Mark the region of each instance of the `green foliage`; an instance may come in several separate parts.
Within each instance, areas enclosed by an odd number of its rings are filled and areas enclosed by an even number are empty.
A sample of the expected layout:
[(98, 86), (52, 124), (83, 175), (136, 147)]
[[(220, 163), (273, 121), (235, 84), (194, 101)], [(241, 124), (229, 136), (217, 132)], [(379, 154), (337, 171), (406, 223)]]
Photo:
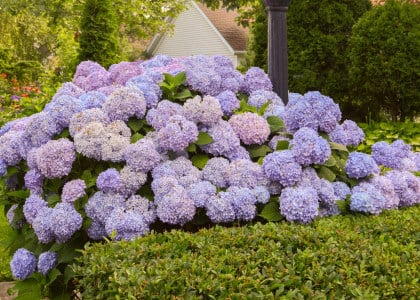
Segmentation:
[(0, 260), (0, 282), (13, 280), (12, 279), (12, 278), (9, 265), (11, 258), (6, 248), (7, 248), (7, 244), (6, 237), (11, 234), (11, 229), (3, 212), (4, 208), (1, 204), (0, 206), (0, 212), (1, 210), (0, 217)]
[(179, 102), (181, 103), (189, 98), (190, 98), (194, 95), (191, 92), (184, 84), (186, 80), (186, 72), (181, 72), (175, 75), (167, 73), (164, 74), (164, 79), (159, 85), (163, 93), (163, 98), (170, 100), (174, 102)]
[(418, 4), (411, 4), (405, 1), (388, 0), (385, 4), (376, 7), (361, 18), (354, 27), (349, 43), (350, 73), (350, 78), (354, 92), (353, 97), (363, 100), (363, 106), (371, 112), (373, 119), (378, 119), (379, 112), (385, 112), (391, 116), (393, 121), (408, 119), (412, 120), (420, 111), (419, 97), (420, 93), (420, 62), (418, 58), (420, 54), (420, 10)]
[(227, 299), (389, 299), (415, 299), (418, 292), (419, 268), (419, 251), (418, 247), (420, 226), (418, 221), (419, 205), (399, 211), (388, 211), (381, 215), (368, 217), (361, 215), (338, 216), (319, 220), (307, 226), (282, 222), (225, 228), (219, 226), (194, 233), (173, 231), (162, 234), (154, 234), (132, 242), (123, 242), (87, 245), (73, 267), (83, 299)]
[(80, 46), (79, 53), (79, 57), (80, 61), (91, 60), (96, 62), (107, 68), (114, 63), (119, 61), (118, 29), (118, 25), (116, 18), (112, 1), (108, 0), (87, 0), (85, 4), (81, 21), (81, 33), (79, 39)]
[(391, 143), (396, 140), (399, 139), (412, 146), (413, 151), (417, 152), (420, 151), (420, 123), (406, 122), (405, 123), (399, 122), (392, 123), (388, 122), (372, 122), (368, 124), (366, 123), (360, 123), (359, 126), (364, 130), (365, 134), (365, 140), (357, 147), (357, 151), (361, 151), (367, 153), (371, 153), (371, 146), (375, 143), (381, 141), (385, 141)]

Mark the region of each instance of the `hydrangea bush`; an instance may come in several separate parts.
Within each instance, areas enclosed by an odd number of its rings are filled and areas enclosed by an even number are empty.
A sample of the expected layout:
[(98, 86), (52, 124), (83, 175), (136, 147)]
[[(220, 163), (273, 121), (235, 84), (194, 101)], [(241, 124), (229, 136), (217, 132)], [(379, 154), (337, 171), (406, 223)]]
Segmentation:
[(3, 198), (9, 222), (16, 232), (16, 239), (10, 247), (15, 250), (10, 266), (14, 277), (38, 288), (44, 293), (71, 290), (72, 269), (68, 265), (87, 242), (106, 240), (129, 240), (173, 228), (191, 230), (217, 223), (245, 222), (263, 220), (308, 223), (317, 218), (339, 214), (346, 207), (357, 212), (377, 214), (384, 210), (414, 205), (420, 202), (420, 179), (413, 174), (420, 169), (420, 156), (400, 140), (390, 145), (380, 142), (373, 146), (371, 155), (351, 150), (364, 140), (364, 132), (351, 120), (342, 121), (339, 107), (332, 99), (315, 91), (302, 95), (291, 92), (287, 106), (274, 92), (268, 76), (260, 68), (251, 68), (244, 75), (237, 71), (228, 58), (221, 56), (195, 56), (180, 58), (157, 56), (149, 60), (130, 63), (124, 62), (111, 66), (108, 71), (95, 62), (85, 61), (79, 65), (72, 82), (64, 83), (42, 112), (9, 122), (0, 129), (0, 171), (7, 189)]

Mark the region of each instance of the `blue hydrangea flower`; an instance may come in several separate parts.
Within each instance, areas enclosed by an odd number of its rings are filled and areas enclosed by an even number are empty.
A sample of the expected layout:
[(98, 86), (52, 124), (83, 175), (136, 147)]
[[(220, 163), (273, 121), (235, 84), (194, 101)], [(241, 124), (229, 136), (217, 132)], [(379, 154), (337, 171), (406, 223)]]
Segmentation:
[(165, 127), (170, 117), (177, 115), (183, 115), (183, 107), (179, 104), (172, 102), (168, 100), (163, 100), (158, 103), (157, 107), (149, 110), (146, 116), (146, 120), (148, 124), (152, 126), (155, 130), (159, 130), (164, 127)]
[(212, 154), (216, 156), (222, 156), (226, 154), (236, 150), (240, 145), (240, 140), (231, 126), (227, 121), (221, 120), (218, 123), (208, 128), (206, 132), (212, 137), (213, 141), (209, 144), (200, 146), (201, 149), (206, 152)]
[(193, 98), (189, 99), (184, 103), (183, 108), (183, 115), (188, 119), (196, 123), (205, 125), (210, 126), (216, 123), (220, 120), (223, 115), (223, 113), (220, 105), (216, 98), (209, 96), (199, 97), (201, 96), (196, 96)]
[(240, 108), (240, 102), (235, 93), (230, 90), (226, 90), (215, 96), (216, 99), (218, 100), (221, 107), (222, 111), (225, 116), (231, 116), (234, 111)]
[(411, 173), (406, 171), (400, 171), (394, 170), (386, 173), (385, 176), (386, 178), (390, 179), (393, 184), (394, 190), (399, 199), (399, 207), (411, 206), (420, 203), (420, 178)]
[(198, 130), (196, 124), (188, 120), (182, 116), (176, 115), (171, 117), (170, 117), (165, 127), (161, 128), (158, 132), (158, 138), (157, 140), (159, 144), (164, 150), (168, 150), (179, 151), (183, 150), (191, 143), (196, 141), (198, 136)]
[(23, 157), (22, 152), (24, 152), (24, 149), (22, 149), (22, 145), (24, 142), (24, 132), (20, 131), (10, 130), (0, 137), (0, 158), (7, 166), (15, 165), (20, 162)]
[(266, 103), (279, 105), (284, 107), (284, 103), (281, 99), (275, 92), (267, 90), (257, 90), (252, 92), (249, 96), (248, 100), (248, 104), (256, 107), (259, 109)]
[(47, 275), (58, 263), (58, 254), (54, 252), (48, 251), (40, 254), (38, 258), (37, 268), (40, 273), (44, 275)]
[(48, 113), (54, 119), (54, 123), (58, 125), (60, 129), (67, 128), (69, 125), (71, 117), (76, 113), (81, 112), (84, 108), (81, 99), (71, 96), (67, 95), (63, 95), (57, 98), (56, 98), (47, 104), (44, 109), (44, 112)]
[(267, 121), (262, 117), (254, 113), (250, 112), (245, 112), (245, 113), (233, 115), (228, 122), (232, 127), (234, 131), (245, 145), (257, 144), (261, 144), (265, 142), (268, 138), (270, 134), (270, 127)]
[(364, 139), (365, 135), (362, 129), (354, 121), (346, 120), (340, 125), (338, 125), (329, 133), (330, 141), (342, 144), (346, 146), (356, 146), (360, 144)]
[(206, 204), (206, 214), (210, 219), (214, 223), (226, 223), (234, 221), (235, 217), (235, 211), (232, 205), (228, 200), (223, 197), (224, 192), (221, 192), (214, 196), (209, 198)]
[(146, 172), (146, 173), (152, 170), (160, 162), (162, 158), (160, 154), (156, 149), (155, 145), (152, 140), (144, 138), (133, 144), (130, 144), (126, 149), (123, 156), (128, 166), (132, 168), (137, 171)]
[(137, 88), (133, 86), (125, 87), (118, 88), (108, 97), (102, 106), (103, 111), (106, 113), (111, 121), (119, 120), (126, 121), (131, 117), (135, 117), (139, 119), (143, 118), (146, 112), (146, 101), (142, 92)]
[(292, 222), (309, 223), (313, 221), (319, 214), (319, 204), (316, 190), (311, 187), (298, 187), (300, 188), (286, 187), (282, 192), (279, 198), (280, 209), (280, 213), (285, 216), (288, 221)]
[(256, 203), (260, 203), (265, 204), (269, 202), (270, 198), (270, 192), (268, 187), (266, 186), (255, 186), (251, 191), (255, 197), (256, 201)]
[(154, 193), (155, 202), (157, 202), (169, 193), (170, 193), (173, 188), (177, 186), (181, 186), (178, 180), (175, 176), (167, 175), (163, 175), (153, 179), (151, 186), (152, 189)]
[(216, 186), (214, 186), (211, 182), (207, 181), (200, 181), (196, 183), (191, 185), (187, 188), (187, 190), (188, 196), (194, 201), (194, 205), (197, 207), (205, 207), (206, 204), (209, 198), (215, 195), (217, 191)]
[(352, 188), (352, 193), (350, 199), (350, 209), (354, 211), (369, 213), (374, 214), (379, 214), (385, 206), (386, 201), (384, 197), (380, 191), (373, 185), (369, 183), (363, 182), (358, 185)]
[(86, 231), (88, 235), (89, 238), (93, 240), (101, 240), (105, 237), (107, 237), (107, 234), (105, 229), (105, 225), (101, 222), (97, 220), (93, 220), (91, 224)]
[(346, 200), (348, 194), (349, 196), (351, 193), (349, 186), (345, 183), (340, 181), (335, 181), (337, 182), (333, 182), (334, 194), (337, 200)]
[(75, 148), (73, 142), (65, 138), (61, 138), (57, 140), (52, 140), (43, 145), (38, 149), (37, 154), (37, 165), (39, 170), (45, 177), (50, 179), (55, 178), (60, 178), (69, 174), (72, 168), (73, 163), (76, 159)]
[(81, 102), (84, 109), (89, 110), (87, 109), (97, 108), (101, 108), (107, 97), (103, 92), (97, 91), (91, 91), (86, 93), (79, 96), (79, 98)]
[(271, 82), (267, 74), (261, 68), (257, 67), (250, 67), (245, 74), (241, 88), (241, 91), (246, 92), (244, 93), (250, 94), (255, 91), (260, 90), (264, 90), (271, 91), (273, 87)]
[(108, 117), (105, 113), (104, 111), (99, 108), (91, 108), (93, 109), (88, 109), (75, 114), (71, 117), (69, 125), (69, 131), (71, 136), (73, 137), (78, 133), (87, 125), (92, 122), (99, 122), (106, 125), (110, 123), (110, 121)]
[(318, 133), (312, 129), (307, 127), (301, 127), (295, 134), (293, 138), (290, 143), (291, 147), (291, 150), (296, 162), (302, 165), (307, 166), (313, 164), (322, 164), (327, 161), (331, 154), (331, 149), (328, 143), (325, 139), (318, 135)]
[(156, 107), (159, 101), (162, 96), (162, 91), (157, 83), (155, 83), (152, 79), (147, 77), (143, 75), (140, 75), (142, 76), (135, 77), (128, 80), (126, 86), (133, 86), (139, 89), (143, 94), (146, 101), (146, 104), (147, 108), (151, 108)]
[(31, 169), (26, 173), (24, 177), (25, 187), (30, 190), (33, 194), (38, 194), (39, 196), (42, 192), (42, 190), (44, 179), (44, 177), (38, 169)]
[(243, 221), (249, 221), (255, 218), (256, 212), (256, 205), (255, 207), (256, 200), (255, 196), (249, 188), (232, 186), (225, 191), (220, 193), (221, 198), (225, 200), (230, 202), (234, 210), (236, 219)]
[(239, 159), (250, 160), (251, 160), (249, 152), (243, 147), (241, 146), (239, 146), (235, 148), (226, 153), (225, 154), (226, 158), (228, 158), (230, 162), (232, 162)]
[(378, 164), (395, 169), (401, 169), (402, 165), (402, 160), (410, 155), (411, 151), (411, 146), (405, 143), (401, 140), (395, 140), (390, 146), (387, 142), (381, 141), (383, 142), (378, 142), (372, 145), (372, 157)]
[(97, 192), (91, 197), (90, 197), (85, 206), (86, 215), (94, 221), (100, 221), (104, 226), (104, 223), (114, 209), (118, 207), (124, 207), (125, 198), (123, 195), (114, 193), (105, 193), (101, 191)]
[(142, 216), (144, 222), (148, 225), (152, 224), (156, 219), (157, 218), (156, 211), (155, 203), (154, 203), (150, 201), (146, 198), (139, 195), (133, 195), (127, 199), (125, 203), (125, 210), (128, 211), (130, 210)]
[(302, 174), (302, 167), (296, 162), (292, 153), (289, 149), (284, 151), (276, 151), (265, 156), (263, 160), (262, 168), (263, 168), (265, 174), (270, 180), (279, 182), (284, 186), (292, 186), (296, 184), (301, 178)]
[(241, 187), (254, 188), (257, 186), (262, 186), (268, 184), (268, 179), (265, 175), (263, 168), (259, 164), (249, 160), (243, 159), (238, 159), (230, 163), (228, 171), (228, 179), (229, 185), (234, 186)]
[(75, 179), (65, 183), (62, 190), (61, 197), (62, 202), (69, 202), (69, 203), (73, 202), (82, 197), (86, 194), (85, 189), (86, 189), (86, 185), (83, 179)]
[(114, 240), (133, 240), (138, 237), (141, 237), (149, 233), (150, 230), (147, 223), (144, 220), (142, 215), (134, 211), (130, 210), (126, 211), (122, 208), (116, 208), (109, 217), (106, 221), (105, 226), (105, 230), (108, 236), (111, 236), (115, 232)]
[(349, 156), (345, 166), (345, 170), (347, 174), (350, 178), (354, 178), (359, 179), (371, 175), (377, 168), (376, 163), (370, 155), (364, 153), (358, 152), (351, 152)]
[(39, 211), (47, 207), (48, 207), (48, 203), (38, 195), (34, 194), (31, 194), (25, 201), (24, 205), (23, 206), (23, 212), (26, 220), (29, 224), (33, 224), (32, 223), (36, 217)]
[(71, 203), (58, 203), (53, 209), (53, 213), (51, 217), (52, 228), (54, 233), (55, 237), (57, 243), (64, 243), (68, 241), (74, 234), (74, 233), (80, 229), (82, 225), (83, 219), (79, 212), (76, 211)]
[(31, 147), (38, 147), (46, 143), (54, 137), (54, 135), (58, 133), (60, 129), (55, 122), (54, 118), (49, 114), (45, 112), (41, 112), (31, 116), (26, 128), (25, 127), (24, 136), (29, 142)]
[(224, 188), (228, 186), (228, 174), (229, 164), (230, 164), (228, 160), (222, 157), (214, 157), (209, 159), (206, 164), (202, 170), (202, 179), (210, 182), (216, 186), (220, 188)]
[(379, 190), (384, 197), (385, 198), (385, 202), (383, 208), (389, 210), (398, 208), (400, 200), (398, 196), (395, 191), (393, 182), (388, 178), (384, 176), (375, 176), (367, 181), (371, 184), (377, 189)]
[(46, 244), (51, 242), (54, 241), (55, 237), (53, 228), (52, 217), (54, 210), (53, 208), (48, 207), (44, 207), (39, 210), (35, 218), (32, 223), (32, 227), (40, 243)]
[(24, 248), (19, 248), (14, 254), (10, 263), (10, 265), (13, 277), (18, 280), (23, 280), (29, 277), (33, 273), (34, 273), (36, 269), (37, 263), (35, 255), (31, 252)]
[(55, 95), (53, 96), (52, 101), (53, 101), (57, 98), (63, 95), (66, 95), (74, 97), (78, 97), (85, 93), (85, 91), (73, 83), (71, 82), (66, 82), (61, 85), (61, 86), (57, 91)]
[(119, 192), (124, 195), (129, 196), (136, 193), (138, 189), (146, 183), (147, 179), (147, 174), (143, 172), (136, 171), (129, 166), (127, 165), (120, 170), (121, 179), (123, 183), (123, 187), (121, 191)]

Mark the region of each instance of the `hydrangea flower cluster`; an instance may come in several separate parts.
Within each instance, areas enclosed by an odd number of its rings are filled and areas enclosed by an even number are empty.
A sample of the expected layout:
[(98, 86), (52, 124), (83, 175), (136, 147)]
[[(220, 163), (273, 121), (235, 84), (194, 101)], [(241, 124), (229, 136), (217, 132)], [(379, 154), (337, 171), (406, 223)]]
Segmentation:
[[(8, 123), (0, 129), (0, 175), (5, 176), (9, 188), (27, 190), (30, 196), (18, 203), (11, 201), (7, 216), (12, 228), (26, 228), (38, 239), (39, 245), (33, 249), (19, 249), (14, 255), (11, 265), (13, 276), (21, 281), (36, 271), (46, 276), (61, 260), (50, 248), (86, 236), (91, 240), (100, 240), (107, 237), (117, 240), (131, 240), (148, 234), (155, 224), (171, 227), (194, 226), (197, 219), (206, 217), (213, 223), (254, 220), (266, 204), (279, 203), (277, 214), (282, 214), (288, 221), (308, 223), (319, 217), (331, 216), (340, 213), (336, 201), (350, 199), (350, 208), (355, 211), (376, 214), (384, 210), (420, 203), (420, 180), (411, 172), (419, 170), (420, 156), (400, 140), (390, 144), (379, 142), (372, 147), (372, 156), (357, 152), (349, 152), (344, 171), (331, 183), (320, 172), (324, 164), (334, 162), (335, 149), (329, 141), (348, 146), (356, 146), (364, 139), (364, 132), (352, 121), (346, 120), (340, 124), (341, 112), (332, 99), (317, 92), (302, 94), (290, 93), (287, 106), (272, 90), (272, 84), (262, 69), (252, 68), (242, 75), (227, 57), (201, 55), (179, 58), (160, 55), (146, 61), (123, 62), (106, 69), (92, 61), (82, 62), (77, 68), (73, 82), (64, 83), (42, 112)], [(190, 89), (193, 96), (178, 101), (159, 88), (169, 75), (175, 76), (184, 71), (186, 80), (181, 87)], [(347, 183), (361, 179), (351, 190)], [(281, 124), (283, 120), (286, 128), (275, 129)]]

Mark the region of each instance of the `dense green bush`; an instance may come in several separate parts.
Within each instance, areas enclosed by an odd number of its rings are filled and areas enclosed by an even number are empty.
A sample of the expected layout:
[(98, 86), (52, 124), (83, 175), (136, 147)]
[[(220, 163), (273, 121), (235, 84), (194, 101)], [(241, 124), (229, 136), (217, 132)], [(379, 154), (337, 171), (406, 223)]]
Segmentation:
[(393, 121), (409, 119), (413, 119), (420, 111), (420, 103), (419, 99), (420, 91), (420, 62), (418, 58), (420, 54), (420, 9), (419, 4), (411, 4), (405, 1), (388, 0), (384, 5), (378, 6), (363, 16), (354, 27), (349, 41), (350, 77), (355, 98), (362, 99), (363, 107), (371, 113), (373, 118), (377, 120), (379, 112), (384, 111), (392, 117)]
[(11, 257), (7, 248), (8, 241), (6, 237), (11, 234), (12, 230), (6, 219), (4, 212), (3, 214), (4, 207), (0, 205), (0, 282), (12, 280), (12, 276), (10, 271), (10, 267), (9, 265)]
[(350, 215), (321, 219), (309, 225), (282, 223), (257, 224), (241, 227), (225, 228), (217, 226), (194, 234), (178, 231), (151, 235), (132, 242), (93, 244), (86, 247), (74, 268), (83, 299), (266, 299), (414, 299), (418, 294), (420, 225), (418, 221), (420, 205), (408, 209), (388, 211), (378, 216)]
[(79, 53), (79, 57), (80, 61), (91, 60), (96, 62), (107, 68), (112, 64), (119, 61), (118, 28), (118, 24), (116, 21), (115, 13), (112, 1), (108, 0), (87, 0), (84, 9), (81, 22), (81, 33), (79, 39), (80, 46)]

